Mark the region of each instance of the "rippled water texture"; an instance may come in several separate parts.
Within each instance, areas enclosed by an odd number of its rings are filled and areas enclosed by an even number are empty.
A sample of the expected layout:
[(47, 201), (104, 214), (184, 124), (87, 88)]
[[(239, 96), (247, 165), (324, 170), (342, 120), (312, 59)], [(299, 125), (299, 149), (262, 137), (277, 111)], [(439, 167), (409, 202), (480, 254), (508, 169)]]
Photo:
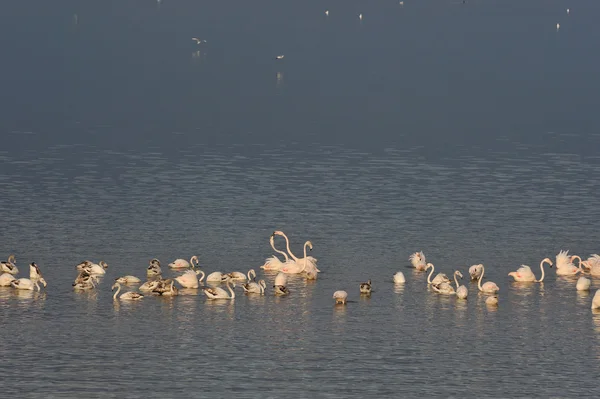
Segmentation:
[[(394, 2), (224, 2), (148, 1), (121, 2), (8, 2), (0, 4), (0, 36), (4, 38), (0, 104), (0, 259), (14, 253), (23, 278), (29, 262), (36, 261), (49, 285), (40, 292), (20, 292), (0, 287), (0, 346), (3, 394), (18, 397), (334, 397), (597, 397), (600, 351), (600, 314), (590, 311), (591, 299), (600, 282), (594, 278), (590, 294), (577, 293), (574, 279), (557, 276), (551, 268), (543, 284), (516, 284), (506, 275), (526, 263), (538, 274), (539, 261), (567, 249), (584, 257), (600, 251), (598, 236), (600, 156), (600, 131), (597, 116), (600, 6), (595, 1), (565, 2), (416, 1)], [(271, 287), (275, 275), (258, 272), (267, 282), (267, 295), (245, 295), (238, 286), (234, 301), (208, 301), (200, 290), (185, 290), (176, 298), (148, 297), (137, 303), (112, 302), (112, 279), (130, 273), (142, 278), (151, 257), (166, 263), (197, 254), (205, 272), (257, 269), (272, 252), (267, 239), (276, 228), (289, 234), (295, 255), (301, 255), (303, 242), (311, 239), (321, 272), (316, 283), (290, 277), (288, 297), (274, 297)], [(472, 282), (467, 302), (436, 294), (427, 288), (425, 274), (409, 269), (408, 255), (421, 249), (439, 271), (449, 274), (477, 263), (486, 264), (486, 277), (500, 285), (499, 306), (491, 309)], [(97, 290), (78, 294), (72, 290), (76, 264), (85, 258), (110, 264)], [(347, 306), (335, 306), (331, 295), (340, 288), (350, 292)], [(372, 296), (360, 297), (359, 282), (373, 280)], [(394, 286), (391, 276), (401, 270), (407, 277), (406, 285)], [(191, 37), (208, 40), (198, 46)]]

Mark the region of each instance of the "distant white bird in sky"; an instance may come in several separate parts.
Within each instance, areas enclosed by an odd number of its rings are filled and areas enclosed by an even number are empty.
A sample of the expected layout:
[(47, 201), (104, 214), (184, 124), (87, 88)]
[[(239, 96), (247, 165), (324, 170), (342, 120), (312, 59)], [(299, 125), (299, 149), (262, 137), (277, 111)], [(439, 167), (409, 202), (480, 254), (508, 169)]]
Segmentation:
[(199, 44), (204, 43), (208, 42), (206, 40), (202, 40), (198, 38), (194, 37), (191, 39), (197, 43), (195, 44), (201, 45)]
[(558, 31), (560, 29), (560, 25), (558, 22), (556, 25), (556, 30)]
[(400, 1), (399, 4), (399, 5), (403, 6), (404, 5), (404, 1)]
[(362, 21), (363, 19), (363, 15), (361, 12), (358, 17), (360, 18), (358, 19)]
[(570, 9), (568, 7), (566, 10), (567, 15), (568, 14), (570, 13)]
[(329, 15), (329, 11), (327, 9), (325, 12), (326, 17), (327, 16)]
[(276, 58), (278, 60), (280, 60), (284, 58), (284, 55), (277, 55)]

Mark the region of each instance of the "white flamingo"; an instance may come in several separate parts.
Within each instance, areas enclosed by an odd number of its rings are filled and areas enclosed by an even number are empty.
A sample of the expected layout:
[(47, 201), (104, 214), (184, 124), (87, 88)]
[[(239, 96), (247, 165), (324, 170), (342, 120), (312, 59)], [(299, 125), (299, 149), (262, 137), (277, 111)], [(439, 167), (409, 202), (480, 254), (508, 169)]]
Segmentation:
[(7, 261), (4, 261), (0, 262), (0, 271), (1, 271), (14, 275), (18, 274), (19, 271), (16, 265), (15, 255), (11, 254), (8, 258)]
[(335, 292), (334, 291), (333, 298), (335, 299), (335, 303), (338, 304), (346, 304), (347, 300), (348, 294), (346, 291), (340, 290)]
[(544, 263), (548, 263), (551, 268), (553, 264), (549, 258), (545, 258), (540, 262), (541, 276), (539, 280), (536, 279), (534, 274), (529, 266), (525, 265), (521, 265), (521, 266), (517, 271), (511, 272), (507, 275), (513, 277), (515, 281), (520, 282), (543, 282), (545, 275), (544, 269), (543, 267)]
[(287, 285), (287, 275), (284, 273), (279, 272), (275, 278), (274, 285), (285, 286)]
[(264, 264), (260, 268), (267, 270), (279, 271), (286, 263), (290, 261), (288, 254), (283, 251), (276, 249), (274, 245), (274, 235), (271, 235), (269, 240), (272, 248), (276, 252), (284, 256), (284, 262), (281, 262), (278, 257), (274, 255), (266, 259)]
[(177, 259), (168, 265), (171, 268), (176, 269), (180, 269), (194, 267), (198, 265), (199, 264), (198, 257), (195, 255), (191, 257), (189, 262), (184, 259)]
[(138, 278), (134, 276), (130, 275), (125, 275), (127, 276), (118, 277), (120, 278), (115, 279), (116, 282), (122, 284), (136, 284), (141, 283), (141, 280)]
[(21, 279), (16, 279), (12, 281), (11, 280), (11, 285), (15, 288), (21, 290), (34, 290), (36, 287), (39, 292), (41, 289), (37, 280), (33, 280), (33, 281), (27, 278), (19, 278)]
[(253, 281), (242, 285), (242, 287), (246, 293), (251, 293), (264, 294), (266, 287), (266, 283), (264, 280), (260, 280), (258, 283), (254, 282)]
[(226, 274), (216, 271), (218, 272), (213, 272), (209, 274), (206, 278), (206, 281), (209, 282), (223, 282), (227, 280), (228, 278)]
[(113, 297), (113, 300), (117, 300), (117, 296), (119, 300), (137, 300), (141, 299), (145, 296), (139, 293), (130, 291), (125, 293), (123, 293), (119, 298), (118, 295), (122, 288), (120, 283), (116, 282), (111, 288), (111, 290), (117, 289)]
[(247, 275), (241, 272), (232, 272), (227, 274), (228, 277), (233, 280), (242, 282), (248, 280), (246, 281), (251, 281), (255, 279), (256, 277), (256, 273), (254, 269), (250, 269), (247, 273)]
[(483, 267), (483, 265), (481, 264), (475, 264), (477, 265), (473, 265), (469, 268), (469, 272), (471, 280), (472, 281), (474, 281), (478, 280), (481, 274)]
[(434, 272), (435, 267), (432, 263), (428, 263), (427, 265), (427, 269), (426, 270), (430, 268), (432, 269), (430, 273), (427, 278), (427, 283), (430, 284), (440, 284), (444, 282), (446, 283), (450, 283), (450, 281), (446, 274), (442, 273), (438, 273), (432, 281), (431, 277)]
[(487, 300), (485, 301), (486, 305), (491, 306), (497, 306), (498, 304), (498, 297), (496, 296), (491, 296), (485, 299)]
[(104, 261), (100, 261), (98, 265), (93, 263), (89, 265), (91, 270), (91, 274), (98, 275), (103, 275), (106, 273), (105, 269), (108, 268), (108, 264)]
[(454, 274), (454, 278), (456, 286), (456, 296), (460, 299), (466, 299), (468, 295), (468, 290), (466, 286), (464, 285), (459, 285), (457, 278), (458, 275), (462, 280), (463, 276), (461, 272), (457, 270)]
[(593, 298), (592, 302), (591, 309), (599, 309), (600, 307), (600, 289), (598, 290), (597, 290)]
[(289, 291), (286, 286), (280, 285), (275, 285), (273, 286), (274, 290), (274, 294), (277, 296), (284, 296), (289, 294)]
[(4, 273), (0, 275), (0, 287), (6, 287), (11, 286), (11, 282), (17, 279), (11, 274), (9, 273)]
[(427, 268), (426, 258), (423, 252), (422, 251), (420, 252), (416, 252), (410, 255), (409, 259), (414, 268), (415, 268), (420, 271), (425, 271)]
[(482, 264), (482, 272), (479, 278), (478, 283), (478, 287), (481, 292), (488, 293), (495, 293), (499, 291), (499, 287), (493, 282), (489, 281), (484, 283), (482, 286), (481, 281), (483, 278), (485, 270)]
[(592, 254), (587, 260), (582, 262), (582, 264), (584, 267), (589, 269), (589, 273), (593, 276), (600, 276), (600, 255), (596, 254)]
[(581, 276), (578, 280), (576, 284), (576, 290), (579, 291), (588, 291), (590, 288), (591, 284), (591, 280), (585, 277)]
[(203, 290), (208, 299), (230, 299), (230, 300), (235, 298), (235, 293), (232, 287), (235, 288), (236, 284), (229, 279), (226, 280), (226, 286), (229, 291), (229, 293), (222, 288), (218, 287), (206, 288), (208, 287), (203, 287)]
[[(196, 289), (199, 287), (199, 283), (201, 283), (205, 277), (205, 273), (201, 270), (188, 270), (181, 275), (174, 279), (184, 288), (189, 288)], [(198, 278), (198, 274), (202, 274), (200, 278)]]
[(402, 272), (398, 272), (394, 274), (393, 279), (394, 283), (397, 284), (402, 284), (406, 282), (406, 280), (404, 275)]
[[(304, 245), (304, 258), (297, 260), (293, 263), (289, 262), (284, 265), (280, 270), (281, 272), (289, 274), (298, 274), (303, 272), (307, 270), (316, 271), (318, 272), (315, 265), (309, 258), (313, 257), (307, 257), (306, 252), (307, 246), (311, 251), (313, 247), (311, 241), (306, 241)], [(295, 258), (291, 253), (289, 254)]]
[(151, 281), (147, 281), (138, 288), (140, 290), (138, 291), (146, 292), (150, 292), (157, 288), (159, 284), (159, 280), (155, 280)]
[(43, 280), (43, 277), (40, 270), (38, 266), (35, 262), (32, 262), (29, 266), (30, 275), (30, 279), (33, 280)]
[(154, 258), (149, 263), (149, 265), (147, 269), (147, 276), (150, 277), (158, 276), (162, 274), (162, 270), (160, 265), (160, 261), (158, 259)]
[[(276, 231), (272, 234), (275, 235), (279, 235), (284, 237), (286, 241), (286, 248), (290, 256), (296, 263), (301, 263), (299, 264), (305, 263), (307, 262), (302, 262), (303, 260), (307, 261), (306, 260), (310, 263), (312, 263), (317, 272), (321, 272), (320, 271), (316, 266), (317, 262), (317, 259), (311, 256), (306, 257), (306, 251), (304, 254), (304, 258), (302, 259), (297, 258), (291, 251), (289, 244), (289, 240), (287, 236), (281, 231)], [(312, 251), (312, 242), (311, 245), (310, 243)], [(305, 248), (307, 244), (305, 242)], [(311, 241), (306, 241), (309, 242)]]
[(574, 257), (568, 255), (569, 250), (565, 251), (561, 250), (556, 256), (556, 271), (557, 275), (574, 275), (579, 272), (584, 272), (581, 268), (581, 263), (578, 269), (572, 262)]
[[(450, 284), (452, 283), (443, 282), (438, 284), (433, 284), (431, 285), (432, 289), (438, 293), (448, 295), (453, 295), (456, 293), (454, 287)], [(459, 271), (455, 271), (454, 276), (455, 282), (458, 287), (458, 283), (456, 279), (457, 275), (457, 273), (461, 273)], [(461, 276), (462, 278), (462, 273)]]

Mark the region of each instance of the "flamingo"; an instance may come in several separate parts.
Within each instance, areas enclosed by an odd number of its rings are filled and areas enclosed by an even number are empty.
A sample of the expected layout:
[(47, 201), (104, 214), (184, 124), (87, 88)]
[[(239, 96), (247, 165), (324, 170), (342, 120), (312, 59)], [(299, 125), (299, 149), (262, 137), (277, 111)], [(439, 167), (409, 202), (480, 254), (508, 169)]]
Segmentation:
[(592, 254), (587, 260), (582, 262), (582, 265), (586, 268), (588, 268), (591, 275), (594, 276), (600, 276), (600, 255), (596, 254)]
[(406, 282), (406, 280), (404, 275), (402, 272), (398, 272), (394, 274), (393, 279), (394, 283), (397, 284), (402, 284)]
[(18, 274), (19, 271), (16, 265), (15, 255), (11, 254), (8, 258), (7, 261), (4, 261), (0, 262), (0, 271), (1, 271), (14, 275)]
[(108, 264), (104, 261), (100, 261), (99, 264), (96, 264), (92, 263), (89, 265), (90, 267), (91, 274), (98, 275), (103, 275), (106, 273), (105, 269), (108, 268)]
[(515, 281), (520, 282), (539, 282), (539, 283), (543, 282), (545, 275), (544, 269), (543, 267), (544, 263), (548, 263), (551, 268), (553, 264), (549, 258), (545, 258), (540, 262), (541, 276), (539, 280), (536, 279), (534, 274), (529, 266), (525, 265), (521, 265), (521, 266), (517, 271), (511, 272), (507, 275), (513, 277)]
[(111, 288), (111, 290), (117, 289), (113, 297), (113, 300), (117, 300), (117, 296), (119, 300), (137, 300), (141, 299), (145, 296), (139, 293), (130, 291), (122, 294), (119, 298), (118, 295), (122, 288), (120, 283), (116, 282)]
[[(573, 276), (580, 272), (583, 273), (582, 265), (580, 256), (575, 255), (571, 256), (567, 256), (568, 251), (560, 251), (556, 258), (556, 263), (557, 267), (556, 272), (557, 275), (568, 276)], [(579, 258), (579, 268), (572, 263), (575, 258)]]
[(458, 275), (462, 280), (463, 276), (461, 272), (457, 270), (454, 274), (454, 278), (456, 286), (456, 296), (460, 299), (466, 299), (468, 295), (468, 290), (466, 286), (464, 285), (459, 285), (457, 278)]
[(593, 298), (592, 302), (591, 309), (599, 309), (600, 307), (600, 289), (598, 290), (597, 290)]
[(426, 258), (423, 252), (422, 251), (420, 252), (416, 252), (410, 255), (409, 259), (414, 268), (415, 268), (420, 271), (424, 271), (427, 269)]
[(11, 286), (11, 282), (17, 279), (11, 274), (9, 273), (4, 273), (0, 275), (0, 287), (6, 287)]
[(286, 263), (290, 261), (288, 255), (283, 251), (276, 249), (274, 245), (274, 235), (271, 235), (269, 240), (272, 248), (276, 252), (283, 255), (285, 260), (281, 262), (278, 257), (274, 255), (271, 257), (266, 259), (264, 265), (259, 267), (265, 270), (270, 270), (279, 271)]
[(286, 286), (287, 284), (287, 276), (285, 273), (279, 272), (275, 278), (274, 285)]
[(195, 255), (191, 257), (189, 262), (184, 259), (177, 259), (168, 265), (171, 268), (176, 269), (180, 269), (193, 267), (198, 265), (199, 264), (198, 257)]
[(576, 290), (579, 291), (588, 291), (590, 288), (591, 284), (591, 280), (585, 277), (581, 276), (578, 280), (576, 284)]
[[(438, 284), (433, 284), (431, 285), (432, 289), (438, 293), (448, 295), (453, 295), (456, 293), (454, 287), (450, 284), (452, 283), (443, 282)], [(458, 283), (456, 279), (457, 273), (461, 274), (460, 273), (459, 271), (455, 271), (454, 276), (455, 282), (458, 287)], [(462, 273), (461, 276), (462, 278)]]
[(114, 280), (118, 283), (123, 284), (137, 284), (141, 282), (141, 280), (135, 276), (127, 275), (128, 276), (123, 276), (116, 279)]
[(179, 292), (179, 290), (174, 285), (174, 280), (170, 279), (166, 280), (160, 280), (159, 283), (156, 288), (154, 288), (152, 292), (155, 292), (162, 296), (177, 296)]
[(290, 294), (289, 293), (289, 291), (286, 286), (280, 285), (275, 285), (273, 286), (274, 290), (274, 294), (278, 296), (282, 296)]
[[(184, 288), (189, 288), (196, 289), (199, 287), (199, 283), (201, 283), (205, 277), (205, 273), (200, 270), (188, 270), (181, 275), (174, 279)], [(200, 278), (198, 278), (198, 274), (202, 274)]]
[(335, 292), (334, 291), (333, 298), (335, 299), (335, 303), (338, 304), (346, 304), (347, 300), (348, 293), (346, 291), (340, 290)]
[(496, 296), (491, 296), (485, 299), (487, 300), (485, 301), (486, 305), (491, 306), (497, 306), (498, 304), (498, 297)]
[(296, 261), (287, 263), (282, 267), (280, 271), (284, 273), (291, 274), (297, 274), (305, 272), (311, 272), (315, 273), (319, 271), (318, 270), (312, 260), (309, 259), (313, 257), (306, 257), (306, 253), (307, 246), (311, 251), (313, 247), (311, 241), (306, 241), (304, 245), (304, 258)]
[(235, 297), (235, 293), (232, 287), (235, 288), (235, 282), (233, 282), (229, 279), (226, 280), (226, 286), (229, 291), (229, 293), (222, 288), (218, 287), (210, 288), (203, 287), (203, 290), (208, 299), (228, 299), (233, 300)]
[(481, 281), (483, 278), (485, 270), (484, 269), (483, 264), (482, 266), (482, 272), (479, 278), (478, 283), (478, 287), (481, 292), (488, 293), (495, 293), (499, 291), (499, 287), (493, 282), (489, 281), (483, 284), (483, 286), (481, 285)]
[(138, 288), (140, 292), (141, 291), (146, 292), (150, 292), (157, 288), (160, 283), (160, 280), (155, 280), (151, 281), (147, 281)]
[[(297, 263), (301, 263), (302, 260), (307, 260), (311, 263), (312, 263), (317, 272), (321, 272), (316, 267), (317, 259), (311, 256), (307, 257), (305, 251), (304, 258), (300, 259), (295, 256), (291, 251), (289, 244), (289, 240), (287, 236), (281, 231), (274, 231), (273, 235), (279, 235), (284, 237), (286, 241), (286, 248), (291, 258)], [(311, 244), (311, 251), (312, 249), (312, 242)], [(305, 245), (306, 247), (306, 242)]]
[(427, 283), (430, 284), (440, 284), (444, 282), (446, 283), (450, 283), (450, 281), (446, 274), (442, 273), (438, 273), (433, 280), (430, 279), (432, 274), (434, 273), (434, 266), (431, 262), (427, 264), (427, 268), (426, 270), (430, 268), (432, 269), (430, 273), (427, 278)]
[(39, 268), (35, 262), (33, 262), (29, 265), (30, 273), (30, 279), (33, 280), (43, 280), (43, 277)]
[(251, 281), (255, 279), (256, 277), (256, 273), (254, 269), (250, 269), (247, 273), (247, 275), (243, 273), (239, 272), (232, 272), (227, 274), (227, 277), (233, 280), (238, 281), (247, 281), (245, 280)]
[(11, 280), (11, 284), (14, 288), (22, 290), (34, 290), (36, 287), (39, 292), (41, 289), (37, 280), (32, 280), (25, 278), (19, 278), (21, 279), (16, 279), (12, 281)]
[(475, 264), (477, 265), (473, 265), (469, 268), (469, 272), (471, 280), (472, 281), (474, 281), (478, 280), (481, 274), (483, 266), (482, 264)]
[(227, 280), (228, 278), (229, 277), (225, 274), (220, 272), (212, 272), (214, 273), (210, 273), (206, 278), (206, 281), (209, 282), (223, 282)]
[(371, 288), (372, 284), (370, 279), (366, 282), (360, 283), (360, 293), (363, 294), (371, 294)]
[(264, 280), (260, 280), (258, 283), (254, 282), (250, 282), (242, 285), (242, 287), (246, 293), (251, 293), (264, 294), (266, 287), (266, 283)]
[(162, 274), (162, 270), (160, 266), (160, 262), (158, 259), (154, 258), (149, 263), (149, 265), (147, 269), (147, 276), (150, 277), (158, 276)]

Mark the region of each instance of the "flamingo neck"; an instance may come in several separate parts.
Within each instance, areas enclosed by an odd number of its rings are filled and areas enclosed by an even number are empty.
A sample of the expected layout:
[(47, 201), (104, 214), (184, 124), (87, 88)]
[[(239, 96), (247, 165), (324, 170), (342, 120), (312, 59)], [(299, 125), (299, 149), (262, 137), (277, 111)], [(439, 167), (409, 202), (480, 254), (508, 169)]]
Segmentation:
[(482, 290), (481, 281), (483, 278), (485, 270), (483, 264), (482, 266), (482, 271), (478, 281), (478, 287), (480, 291), (484, 291)]
[(201, 283), (202, 283), (205, 277), (205, 273), (201, 270), (198, 272), (202, 275), (201, 276), (198, 281)]
[(276, 249), (274, 245), (274, 241), (271, 237), (270, 242), (271, 246), (275, 252), (276, 252), (283, 255), (285, 260), (284, 262), (287, 262), (289, 259), (288, 254), (283, 251)]
[(235, 293), (230, 284), (231, 282), (229, 279), (227, 282), (227, 287), (230, 292), (230, 298), (233, 299), (235, 298)]
[(541, 277), (539, 281), (538, 279), (538, 282), (543, 282), (545, 276), (545, 272), (543, 266), (546, 261), (544, 260), (542, 260), (540, 264), (541, 273)]
[(454, 278), (457, 289), (458, 289), (459, 285), (457, 278), (457, 272), (454, 273)]
[(432, 269), (428, 276), (427, 280), (428, 284), (431, 284), (432, 280), (431, 282), (431, 277), (434, 272), (434, 266), (435, 265), (431, 264), (431, 269)]
[(121, 289), (121, 285), (119, 284), (117, 284), (117, 290), (113, 296), (113, 299), (116, 300), (119, 293)]
[(284, 238), (285, 238), (286, 242), (286, 248), (289, 254), (292, 258), (293, 259), (294, 259), (297, 263), (299, 259), (292, 253), (289, 244), (289, 240), (287, 236), (283, 233), (281, 233)]

